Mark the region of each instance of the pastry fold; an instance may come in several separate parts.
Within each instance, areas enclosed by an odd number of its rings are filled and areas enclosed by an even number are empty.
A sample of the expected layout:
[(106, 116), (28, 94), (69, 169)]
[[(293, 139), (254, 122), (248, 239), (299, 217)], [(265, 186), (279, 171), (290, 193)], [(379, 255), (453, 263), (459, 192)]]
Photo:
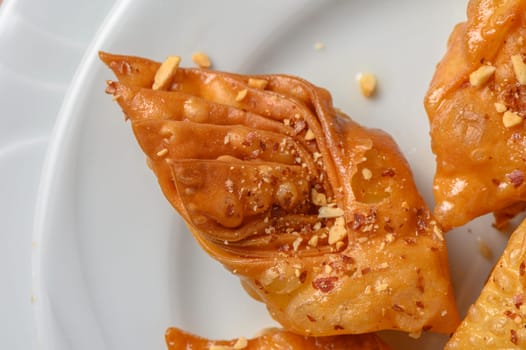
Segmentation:
[(271, 315), (288, 330), (301, 334), (319, 336), (364, 333), (385, 329), (395, 329), (416, 333), (426, 330), (445, 333), (453, 332), (459, 321), (449, 277), (446, 245), (442, 232), (417, 191), (408, 165), (390, 136), (379, 130), (364, 128), (333, 107), (331, 97), (327, 91), (299, 78), (285, 75), (246, 76), (203, 69), (178, 68), (169, 76), (170, 82), (164, 89), (152, 90), (161, 63), (136, 57), (100, 53), (100, 57), (116, 74), (118, 81), (109, 81), (106, 92), (114, 96), (131, 124), (138, 142), (145, 153), (166, 197), (184, 219), (195, 238), (206, 252), (239, 277), (246, 291), (254, 298), (265, 303)]
[(471, 305), (465, 318), (445, 347), (446, 350), (465, 349), (526, 349), (526, 221), (524, 221), (511, 236), (504, 252), (495, 266), (475, 303)]
[(526, 115), (526, 65), (524, 61), (526, 54), (526, 0), (494, 1), (470, 0), (467, 10), (467, 21), (456, 25), (449, 39), (446, 54), (438, 65), (425, 99), (425, 106), (429, 117), (432, 148), (436, 156), (436, 173), (434, 181), (434, 192), (436, 203), (434, 214), (445, 230), (462, 225), (481, 215), (494, 212), (496, 217), (496, 227), (505, 227), (509, 219), (526, 208), (526, 168), (525, 125), (523, 120)]
[(197, 350), (279, 350), (283, 349), (292, 350), (389, 350), (390, 348), (377, 336), (373, 334), (332, 336), (324, 337), (310, 337), (298, 335), (281, 329), (274, 328), (266, 329), (259, 335), (251, 339), (247, 339), (242, 337), (231, 340), (211, 340), (200, 337), (176, 328), (169, 328), (166, 332), (165, 336), (168, 350), (184, 350), (188, 349)]

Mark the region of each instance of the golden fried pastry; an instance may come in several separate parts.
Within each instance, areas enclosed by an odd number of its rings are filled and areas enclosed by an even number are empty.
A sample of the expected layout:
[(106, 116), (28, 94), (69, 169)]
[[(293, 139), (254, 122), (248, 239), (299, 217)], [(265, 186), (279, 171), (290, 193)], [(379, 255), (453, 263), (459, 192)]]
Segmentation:
[(393, 140), (383, 132), (362, 127), (334, 108), (329, 93), (299, 78), (283, 75), (245, 76), (202, 69), (179, 68), (171, 58), (161, 64), (141, 58), (100, 53), (100, 57), (116, 74), (118, 81), (108, 81), (107, 92), (113, 95), (129, 119), (138, 142), (145, 153), (165, 195), (180, 214), (203, 249), (241, 279), (243, 286), (252, 297), (265, 303), (271, 315), (288, 330), (305, 335), (323, 336), (354, 333), (367, 333), (383, 329), (396, 329), (416, 333), (426, 330), (449, 333), (455, 329), (459, 321), (450, 284), (446, 247), (443, 235), (416, 189), (408, 166)]
[(524, 118), (526, 114), (526, 65), (524, 61), (526, 54), (526, 0), (497, 1), (470, 0), (467, 11), (467, 21), (456, 26), (450, 37), (446, 54), (438, 66), (424, 101), (431, 125), (432, 150), (436, 155), (437, 167), (434, 182), (434, 193), (436, 201), (435, 216), (446, 230), (466, 223), (475, 217), (492, 212), (496, 213), (497, 227), (504, 227), (509, 218), (526, 208), (526, 136)]
[(448, 343), (445, 348), (449, 350), (458, 349), (526, 349), (526, 343), (526, 221), (524, 221), (512, 235), (504, 252), (496, 265), (476, 302), (470, 308), (467, 316)]
[(169, 328), (166, 332), (165, 336), (168, 350), (268, 350), (280, 350), (284, 349), (291, 350), (389, 350), (390, 348), (379, 337), (374, 334), (348, 335), (321, 337), (310, 337), (299, 335), (283, 330), (275, 328), (267, 329), (260, 335), (252, 339), (247, 339), (242, 337), (228, 341), (213, 341), (199, 337), (176, 328)]

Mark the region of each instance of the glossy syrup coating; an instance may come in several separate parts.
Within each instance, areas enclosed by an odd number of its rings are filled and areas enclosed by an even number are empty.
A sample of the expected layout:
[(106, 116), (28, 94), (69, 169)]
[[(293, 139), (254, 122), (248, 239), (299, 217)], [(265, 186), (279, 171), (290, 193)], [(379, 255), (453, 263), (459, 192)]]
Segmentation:
[(330, 93), (302, 79), (284, 75), (247, 76), (202, 69), (179, 68), (170, 75), (163, 76), (160, 85), (170, 81), (166, 89), (151, 89), (161, 63), (141, 58), (100, 53), (101, 58), (116, 74), (118, 81), (108, 81), (107, 92), (114, 97), (131, 123), (138, 142), (145, 153), (165, 195), (186, 222), (190, 230), (205, 251), (239, 277), (245, 290), (254, 298), (266, 304), (270, 313), (286, 330), (305, 335), (322, 336), (367, 333), (385, 329), (394, 329), (417, 334), (426, 330), (444, 333), (452, 333), (459, 321), (449, 277), (446, 245), (442, 232), (417, 191), (408, 165), (390, 136), (382, 131), (364, 128), (333, 107)]
[(389, 350), (390, 348), (377, 336), (373, 334), (333, 336), (316, 338), (299, 335), (280, 329), (274, 328), (266, 329), (259, 335), (251, 339), (247, 339), (242, 337), (231, 340), (211, 340), (200, 337), (176, 328), (169, 328), (166, 332), (165, 336), (168, 350), (280, 350), (284, 349), (291, 350)]
[(496, 212), (496, 227), (505, 227), (509, 219), (525, 208), (526, 194), (526, 139), (524, 118), (526, 114), (526, 41), (526, 0), (498, 1), (471, 0), (467, 10), (467, 21), (457, 25), (450, 36), (446, 54), (438, 65), (425, 99), (425, 106), (430, 120), (432, 148), (436, 156), (437, 167), (434, 182), (434, 192), (436, 203), (434, 214), (445, 230), (462, 225), (481, 215)]
[(512, 235), (504, 252), (494, 268), (475, 303), (471, 305), (467, 315), (446, 346), (445, 350), (468, 349), (526, 349), (526, 221), (524, 221)]

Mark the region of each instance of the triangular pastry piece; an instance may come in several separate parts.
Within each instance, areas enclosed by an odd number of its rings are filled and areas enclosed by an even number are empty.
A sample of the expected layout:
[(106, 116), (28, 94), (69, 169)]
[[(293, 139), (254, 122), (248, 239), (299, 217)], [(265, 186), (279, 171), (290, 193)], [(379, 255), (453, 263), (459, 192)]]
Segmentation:
[(457, 25), (450, 37), (446, 54), (438, 66), (425, 99), (425, 103), (431, 126), (432, 149), (436, 156), (437, 167), (434, 183), (434, 194), (436, 199), (435, 216), (445, 230), (462, 225), (474, 218), (492, 212), (496, 213), (496, 227), (504, 227), (510, 218), (526, 208), (526, 125), (524, 121), (526, 113), (526, 0), (494, 1), (470, 0), (467, 11), (467, 21)]
[(211, 340), (203, 338), (181, 330), (177, 328), (169, 328), (166, 332), (165, 336), (168, 350), (185, 350), (189, 349), (196, 350), (281, 350), (285, 349), (290, 350), (389, 350), (390, 348), (376, 334), (347, 335), (320, 337), (309, 337), (300, 335), (280, 329), (274, 328), (265, 329), (260, 335), (250, 339), (242, 337), (230, 340)]
[(453, 331), (459, 322), (449, 278), (446, 245), (441, 231), (417, 191), (409, 168), (393, 140), (384, 132), (362, 127), (333, 107), (330, 93), (299, 78), (283, 75), (246, 76), (201, 69), (173, 68), (171, 58), (162, 64), (141, 58), (100, 53), (101, 58), (116, 74), (118, 81), (108, 81), (107, 92), (112, 94), (130, 120), (137, 140), (144, 151), (165, 195), (187, 223), (190, 230), (205, 251), (239, 277), (247, 293), (266, 304), (271, 315), (287, 329), (300, 334), (320, 336), (371, 332), (383, 329), (395, 329), (416, 333), (426, 330), (447, 333)]
[(526, 221), (524, 221), (511, 236), (504, 252), (491, 273), (477, 300), (470, 308), (467, 315), (446, 346), (446, 350), (463, 349), (526, 349)]

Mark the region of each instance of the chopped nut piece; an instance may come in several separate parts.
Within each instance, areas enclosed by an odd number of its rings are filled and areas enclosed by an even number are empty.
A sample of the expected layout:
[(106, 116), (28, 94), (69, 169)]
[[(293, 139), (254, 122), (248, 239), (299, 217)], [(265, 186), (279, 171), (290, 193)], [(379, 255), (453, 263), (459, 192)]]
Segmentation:
[(211, 66), (211, 62), (209, 56), (203, 52), (197, 52), (193, 54), (192, 55), (192, 61), (196, 64), (201, 68), (210, 68)]
[(344, 239), (347, 233), (346, 229), (345, 228), (345, 223), (344, 218), (341, 216), (337, 218), (336, 219), (333, 226), (329, 229), (329, 233), (328, 242), (331, 245)]
[(315, 42), (313, 46), (316, 51), (319, 51), (325, 48), (325, 44), (322, 42)]
[(418, 339), (420, 338), (422, 333), (421, 331), (416, 331), (418, 332), (412, 332), (408, 334), (409, 337), (414, 339)]
[(372, 97), (376, 90), (377, 81), (376, 78), (373, 74), (367, 73), (360, 73), (357, 75), (357, 79), (359, 83), (362, 95), (366, 97)]
[(305, 140), (309, 141), (315, 139), (315, 135), (314, 132), (310, 129), (308, 129), (306, 133), (304, 139), (305, 137)]
[(344, 215), (344, 211), (340, 208), (336, 207), (324, 206), (319, 208), (318, 217), (321, 218), (331, 218), (340, 217)]
[(268, 85), (268, 81), (263, 79), (248, 78), (248, 86), (252, 88), (261, 89), (263, 90)]
[(375, 283), (375, 284), (374, 288), (376, 292), (381, 292), (387, 290), (389, 286), (385, 281), (381, 280), (377, 280)]
[(471, 85), (475, 87), (479, 87), (483, 85), (492, 77), (496, 70), (497, 69), (493, 66), (487, 65), (483, 65), (470, 74), (469, 78), (470, 82)]
[(433, 231), (436, 237), (441, 241), (445, 240), (444, 239), (443, 233), (441, 229), (438, 226), (434, 225), (433, 227)]
[(234, 350), (239, 350), (243, 349), (247, 347), (248, 343), (247, 339), (244, 337), (239, 337), (233, 347)]
[(379, 269), (385, 269), (389, 267), (389, 264), (387, 262), (383, 262), (385, 263), (382, 263), (379, 265), (378, 266)]
[(506, 128), (510, 128), (518, 125), (522, 123), (523, 119), (516, 113), (511, 111), (507, 111), (503, 113), (502, 121), (503, 123)]
[(308, 244), (309, 246), (313, 247), (317, 247), (319, 239), (320, 238), (316, 235), (314, 235), (309, 239)]
[(157, 151), (157, 156), (160, 157), (162, 157), (166, 155), (167, 153), (168, 155), (168, 149), (165, 148), (163, 149), (158, 152)]
[(502, 113), (506, 111), (507, 109), (507, 108), (503, 103), (497, 102), (495, 104), (494, 102), (495, 109), (498, 113)]
[(247, 89), (243, 89), (238, 92), (236, 98), (234, 99), (238, 102), (242, 101), (246, 96), (248, 92), (248, 90)]
[(372, 174), (371, 170), (367, 168), (363, 168), (361, 172), (364, 179), (366, 180), (370, 180), (372, 178)]
[(298, 249), (303, 240), (303, 238), (299, 237), (295, 239), (292, 244), (293, 248), (293, 249), (295, 252), (299, 250)]
[(493, 257), (493, 254), (491, 249), (484, 240), (480, 237), (478, 237), (477, 240), (479, 248), (479, 252), (486, 260), (491, 261)]
[(511, 59), (515, 75), (518, 82), (522, 85), (526, 85), (526, 65), (523, 60), (522, 56), (519, 54), (511, 56)]
[(311, 189), (311, 199), (314, 205), (319, 206), (323, 206), (327, 204), (327, 202), (326, 195), (322, 193), (317, 192), (315, 188)]
[(169, 56), (161, 65), (157, 71), (154, 77), (154, 82), (152, 88), (154, 90), (158, 90), (167, 88), (171, 82), (176, 72), (178, 67), (181, 60), (180, 56)]

